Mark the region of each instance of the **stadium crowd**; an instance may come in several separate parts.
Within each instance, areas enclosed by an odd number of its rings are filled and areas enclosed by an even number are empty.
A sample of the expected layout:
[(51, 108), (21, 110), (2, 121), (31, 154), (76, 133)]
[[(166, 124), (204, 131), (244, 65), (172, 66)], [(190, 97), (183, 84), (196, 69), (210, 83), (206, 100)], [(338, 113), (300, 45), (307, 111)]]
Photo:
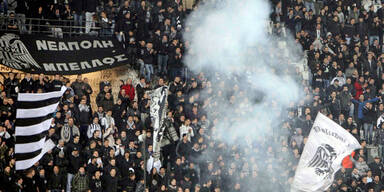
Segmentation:
[[(343, 160), (343, 168), (336, 173), (335, 180), (329, 191), (370, 192), (384, 192), (383, 174), (384, 140), (384, 105), (381, 98), (384, 93), (383, 49), (384, 5), (375, 1), (346, 0), (342, 1), (320, 0), (272, 0), (273, 10), (271, 17), (274, 25), (272, 31), (275, 35), (284, 35), (283, 25), (302, 47), (308, 55), (309, 81), (297, 78), (307, 96), (281, 113), (281, 121), (278, 128), (281, 134), (263, 138), (250, 144), (239, 139), (239, 145), (229, 145), (222, 141), (213, 139), (218, 128), (218, 114), (210, 114), (215, 105), (208, 102), (215, 97), (221, 97), (244, 110), (244, 93), (232, 79), (215, 82), (204, 73), (187, 73), (182, 60), (188, 49), (188, 42), (184, 42), (181, 36), (187, 11), (182, 0), (170, 1), (112, 1), (83, 0), (63, 1), (57, 0), (48, 2), (18, 0), (15, 12), (10, 14), (8, 25), (14, 28), (22, 27), (23, 17), (73, 19), (76, 25), (85, 26), (83, 33), (90, 33), (95, 18), (100, 18), (98, 23), (103, 29), (101, 34), (116, 36), (125, 46), (141, 75), (139, 84), (134, 85), (130, 79), (122, 81), (118, 95), (112, 95), (110, 82), (100, 82), (100, 87), (90, 87), (87, 79), (80, 75), (72, 82), (60, 75), (53, 76), (9, 73), (8, 78), (4, 80), (0, 98), (0, 169), (1, 177), (0, 191), (76, 191), (138, 192), (145, 191), (193, 192), (246, 191), (288, 191), (294, 175), (295, 169), (317, 112), (322, 112), (346, 129), (360, 141), (363, 148), (354, 152)], [(58, 90), (63, 84), (68, 87), (48, 132), (49, 137), (57, 146), (31, 168), (23, 172), (15, 172), (14, 143), (14, 125), (17, 93), (38, 93)], [(146, 91), (163, 85), (169, 85), (168, 112), (165, 122), (169, 123), (162, 142), (162, 166), (159, 171), (155, 168), (147, 170), (145, 163), (153, 152), (152, 127), (149, 116), (150, 100)], [(368, 146), (378, 146), (381, 152), (372, 162), (368, 162)], [(90, 107), (92, 92), (98, 92), (96, 99), (97, 109)], [(4, 14), (8, 12), (7, 0), (3, 0), (0, 7)], [(198, 9), (198, 1), (193, 9)], [(201, 91), (208, 93), (200, 96)], [(231, 95), (223, 95), (223, 91)]]

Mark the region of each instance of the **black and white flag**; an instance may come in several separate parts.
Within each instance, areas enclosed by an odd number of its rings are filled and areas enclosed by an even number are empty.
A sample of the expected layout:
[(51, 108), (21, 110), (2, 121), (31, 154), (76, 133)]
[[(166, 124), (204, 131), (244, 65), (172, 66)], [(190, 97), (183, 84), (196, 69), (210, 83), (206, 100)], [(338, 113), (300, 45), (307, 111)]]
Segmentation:
[(11, 68), (27, 72), (50, 74), (59, 74), (71, 75), (96, 71), (129, 64), (129, 59), (123, 48), (121, 43), (114, 38), (107, 37), (103, 38), (87, 36), (71, 37), (60, 39), (51, 37), (47, 37), (39, 35), (31, 35), (25, 34), (21, 35), (12, 33), (0, 33), (0, 64), (4, 65)]
[(62, 96), (67, 88), (63, 86), (60, 91), (39, 94), (29, 93), (18, 93), (17, 106), (15, 128), (16, 143), (15, 146), (16, 170), (23, 170), (29, 168), (41, 159), (44, 154), (55, 146), (51, 140), (45, 140), (54, 114)]
[(349, 132), (327, 117), (320, 113), (318, 113), (315, 121), (300, 159), (295, 175), (291, 190), (293, 192), (301, 191), (310, 192), (318, 192), (326, 191), (332, 183), (334, 178), (334, 174), (341, 168), (341, 164), (343, 159), (357, 149), (361, 147), (359, 143)]
[(168, 92), (168, 88), (167, 86), (163, 86), (156, 89), (149, 93), (150, 99), (151, 97), (150, 111), (150, 115), (152, 124), (154, 129), (153, 134), (153, 160), (152, 158), (149, 164), (148, 162), (148, 169), (150, 165), (150, 169), (151, 169), (153, 165), (155, 167), (159, 170), (161, 166), (160, 159), (159, 161), (160, 156), (160, 152), (161, 140), (162, 140), (165, 127), (163, 125), (164, 119), (166, 116), (167, 100)]

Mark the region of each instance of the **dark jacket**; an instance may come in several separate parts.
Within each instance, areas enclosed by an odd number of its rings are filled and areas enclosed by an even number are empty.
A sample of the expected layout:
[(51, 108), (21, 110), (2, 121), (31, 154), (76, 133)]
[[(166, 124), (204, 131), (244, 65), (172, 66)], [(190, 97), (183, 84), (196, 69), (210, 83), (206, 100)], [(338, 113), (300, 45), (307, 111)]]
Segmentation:
[(92, 179), (90, 182), (90, 190), (93, 192), (103, 192), (102, 184), (102, 180), (100, 179)]
[(108, 99), (105, 98), (100, 101), (100, 105), (99, 106), (103, 107), (104, 111), (112, 110), (113, 108), (113, 104), (114, 106), (113, 100), (112, 98)]
[(80, 105), (78, 105), (76, 109), (76, 118), (78, 123), (79, 121), (80, 125), (89, 125), (91, 123), (92, 115), (92, 111), (91, 106), (87, 105), (85, 106), (87, 107), (80, 107)]
[(33, 82), (34, 81), (30, 78), (28, 81), (25, 77), (21, 82), (20, 85), (20, 93), (27, 93), (27, 92), (31, 93), (33, 90), (33, 86), (32, 88)]
[(48, 179), (48, 190), (58, 189), (61, 190), (65, 189), (66, 182), (65, 178), (62, 174), (58, 173), (60, 174), (54, 174), (50, 175), (50, 177)]
[(107, 192), (117, 192), (118, 180), (116, 176), (114, 177), (113, 178), (110, 174), (106, 175), (103, 179), (103, 183), (104, 191)]
[(98, 4), (98, 0), (85, 0), (85, 11), (88, 12), (96, 12), (96, 8)]
[(148, 49), (144, 49), (144, 55), (143, 60), (145, 64), (154, 64), (154, 57), (153, 59), (154, 55), (153, 55), (154, 53), (152, 52), (151, 54), (149, 50), (148, 52)]
[(370, 109), (365, 106), (364, 105), (363, 110), (364, 117), (363, 119), (364, 123), (374, 124), (374, 123), (376, 119), (375, 116), (376, 118), (376, 114), (373, 107)]
[(381, 162), (377, 163), (375, 162), (373, 162), (368, 165), (371, 171), (372, 171), (372, 175), (374, 176), (378, 175), (381, 176), (381, 172), (383, 169), (383, 164)]
[(83, 0), (72, 0), (70, 3), (70, 5), (72, 9), (72, 11), (73, 11), (77, 14), (81, 14), (82, 11), (84, 11), (85, 5), (85, 1)]
[(84, 82), (80, 82), (74, 81), (76, 82), (73, 82), (71, 86), (74, 91), (75, 95), (77, 95), (80, 99), (84, 94), (83, 87), (85, 87), (85, 83)]
[(79, 169), (83, 162), (82, 163), (82, 159), (80, 155), (76, 157), (71, 154), (69, 158), (68, 174), (69, 173), (74, 174), (78, 172)]

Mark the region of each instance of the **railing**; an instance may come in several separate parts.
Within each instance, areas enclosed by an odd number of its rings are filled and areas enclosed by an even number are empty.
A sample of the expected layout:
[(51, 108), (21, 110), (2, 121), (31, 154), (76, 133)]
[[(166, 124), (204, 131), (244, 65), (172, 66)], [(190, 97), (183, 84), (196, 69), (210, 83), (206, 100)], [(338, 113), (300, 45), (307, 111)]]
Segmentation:
[[(0, 17), (0, 32), (13, 32), (25, 34), (42, 34), (60, 38), (64, 36), (77, 36), (85, 33), (86, 28), (86, 21), (84, 20), (82, 21), (83, 25), (79, 26), (75, 25), (75, 21), (72, 19), (64, 19), (60, 20), (50, 19), (30, 18), (26, 18), (16, 17), (12, 18), (8, 16), (4, 17), (4, 16)], [(112, 36), (114, 28), (114, 22), (111, 28), (107, 28), (97, 27), (100, 23), (97, 21), (92, 21), (91, 24), (89, 35), (100, 36)], [(15, 22), (17, 29), (9, 28), (10, 21)], [(54, 24), (58, 22), (60, 24)]]

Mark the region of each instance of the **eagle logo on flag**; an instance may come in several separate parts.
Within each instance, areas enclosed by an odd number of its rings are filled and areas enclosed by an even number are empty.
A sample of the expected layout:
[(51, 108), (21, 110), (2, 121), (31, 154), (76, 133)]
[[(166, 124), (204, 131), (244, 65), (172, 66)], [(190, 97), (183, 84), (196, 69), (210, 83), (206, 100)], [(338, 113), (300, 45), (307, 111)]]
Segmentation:
[(318, 176), (322, 176), (326, 179), (330, 178), (334, 171), (332, 167), (333, 160), (334, 161), (337, 157), (337, 155), (333, 147), (328, 144), (321, 144), (323, 145), (319, 146), (315, 154), (311, 160), (308, 164), (308, 167), (312, 167), (315, 168), (315, 172)]
[(34, 59), (29, 52), (27, 48), (22, 41), (21, 41), (19, 36), (15, 34), (11, 33), (6, 33), (0, 37), (0, 63), (9, 67), (16, 69), (29, 69), (33, 67), (38, 69), (41, 68)]

